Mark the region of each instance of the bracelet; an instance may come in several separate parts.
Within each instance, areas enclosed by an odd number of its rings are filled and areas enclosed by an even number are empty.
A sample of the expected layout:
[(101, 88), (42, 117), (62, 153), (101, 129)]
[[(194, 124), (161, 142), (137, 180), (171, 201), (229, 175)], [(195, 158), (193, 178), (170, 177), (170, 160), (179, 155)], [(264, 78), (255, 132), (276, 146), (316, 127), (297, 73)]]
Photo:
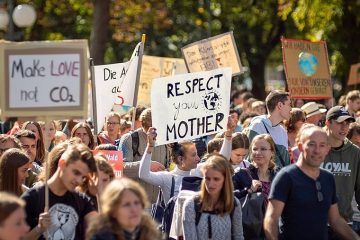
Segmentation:
[(225, 135), (225, 137), (232, 137), (232, 135)]

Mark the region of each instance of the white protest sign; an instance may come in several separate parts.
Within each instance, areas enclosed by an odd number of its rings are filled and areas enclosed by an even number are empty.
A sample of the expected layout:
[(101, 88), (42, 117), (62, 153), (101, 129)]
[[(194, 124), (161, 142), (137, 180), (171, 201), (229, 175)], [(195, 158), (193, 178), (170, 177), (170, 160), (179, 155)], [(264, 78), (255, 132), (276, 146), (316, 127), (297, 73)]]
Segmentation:
[(94, 66), (94, 74), (96, 97), (97, 120), (98, 132), (100, 132), (105, 122), (106, 115), (117, 105), (121, 106), (122, 105), (133, 106), (137, 72), (139, 61), (139, 56), (141, 45), (141, 41), (136, 47), (129, 62)]
[(186, 46), (181, 49), (185, 60), (186, 65), (189, 71), (190, 72), (207, 71), (219, 68), (230, 67), (232, 68), (233, 75), (240, 74), (242, 70), (242, 66), (240, 60), (239, 55), (233, 35), (233, 32), (230, 32), (222, 34), (210, 38), (204, 39), (200, 41), (194, 42)]
[(6, 116), (57, 116), (86, 117), (87, 109), (87, 86), (88, 78), (87, 71), (88, 67), (87, 50), (87, 40), (73, 40), (75, 41), (37, 42), (26, 42), (20, 43), (0, 42), (0, 57), (4, 57), (4, 63), (0, 68), (1, 87), (2, 113)]
[(232, 73), (231, 68), (222, 68), (211, 71), (192, 73), (154, 79), (152, 82), (151, 99), (152, 113), (152, 126), (157, 129), (157, 137), (156, 144), (161, 145), (178, 141), (194, 139), (199, 137), (216, 133), (220, 131), (225, 130), (230, 106), (230, 93)]

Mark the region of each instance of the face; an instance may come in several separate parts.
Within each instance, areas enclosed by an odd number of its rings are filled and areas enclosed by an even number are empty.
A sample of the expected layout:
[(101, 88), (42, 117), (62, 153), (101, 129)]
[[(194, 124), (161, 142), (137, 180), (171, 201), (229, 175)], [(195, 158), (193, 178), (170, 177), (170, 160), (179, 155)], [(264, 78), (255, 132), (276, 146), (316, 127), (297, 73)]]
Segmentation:
[(350, 140), (351, 142), (359, 147), (360, 147), (360, 135), (355, 133), (356, 134), (353, 134), (352, 138)]
[(217, 196), (220, 194), (224, 184), (224, 177), (222, 173), (214, 169), (210, 168), (209, 168), (204, 171), (205, 180), (205, 186), (207, 191), (210, 196)]
[(322, 118), (322, 114), (320, 114), (322, 113), (318, 114), (308, 117), (306, 120), (307, 123), (311, 123), (317, 125), (318, 125), (319, 122)]
[(288, 120), (289, 120), (289, 119), (291, 115), (291, 111), (292, 107), (291, 106), (291, 102), (288, 96), (287, 99), (284, 103), (280, 102), (278, 105), (280, 109), (280, 115), (281, 115), (283, 119)]
[(234, 119), (236, 122), (236, 124), (239, 120), (239, 115), (236, 113), (231, 113), (230, 115), (232, 119)]
[(344, 140), (347, 135), (349, 131), (349, 126), (351, 122), (349, 121), (344, 121), (340, 123), (339, 123), (334, 120), (331, 120), (326, 123), (329, 129), (330, 137), (338, 141), (344, 141)]
[(105, 187), (109, 184), (111, 180), (110, 181), (110, 176), (103, 171), (99, 170), (98, 173), (99, 180), (103, 185), (103, 187)]
[(81, 184), (82, 184), (90, 172), (88, 167), (85, 163), (80, 160), (78, 160), (72, 163), (66, 164), (66, 163), (62, 158), (59, 162), (60, 172), (60, 177), (62, 181), (63, 184), (68, 191), (75, 191), (75, 188)]
[(302, 118), (295, 123), (295, 129), (298, 130), (299, 130), (306, 120), (305, 115), (303, 115)]
[(231, 163), (234, 165), (239, 165), (244, 159), (247, 155), (249, 151), (247, 150), (249, 149), (242, 148), (238, 148), (236, 149), (235, 149), (231, 151), (231, 155), (230, 160), (231, 158)]
[(303, 140), (303, 142), (298, 145), (299, 149), (302, 153), (303, 160), (302, 160), (304, 164), (310, 167), (318, 168), (324, 160), (330, 149), (330, 147), (328, 143), (327, 136), (325, 133), (319, 131), (315, 131), (308, 137)]
[(46, 135), (49, 140), (50, 140), (54, 139), (56, 131), (55, 126), (53, 122), (49, 122), (42, 126), (42, 128), (43, 134)]
[(9, 149), (14, 147), (14, 143), (12, 141), (8, 140), (4, 142), (0, 142), (0, 158), (3, 153), (4, 152)]
[(77, 129), (74, 134), (75, 136), (80, 138), (84, 144), (88, 146), (90, 142), (90, 137), (87, 132), (85, 128), (81, 127)]
[(133, 191), (129, 190), (125, 190), (122, 195), (122, 198), (114, 214), (116, 216), (114, 216), (118, 223), (120, 225), (126, 230), (132, 232), (136, 227), (140, 225), (143, 209), (140, 199)]
[(18, 182), (20, 185), (25, 183), (25, 180), (28, 176), (28, 172), (29, 166), (30, 165), (26, 164), (22, 166), (17, 169)]
[(30, 130), (31, 131), (35, 134), (36, 138), (36, 142), (39, 138), (39, 132), (37, 128), (34, 124), (28, 124), (25, 128), (26, 130)]
[(269, 142), (267, 140), (263, 139), (258, 139), (255, 141), (253, 141), (253, 143), (251, 147), (251, 153), (252, 159), (256, 164), (258, 166), (268, 166), (272, 157), (274, 156), (274, 152), (271, 148), (271, 146)]
[(295, 106), (296, 108), (300, 108), (304, 105), (304, 101), (301, 99), (297, 99), (295, 102)]
[(262, 115), (266, 114), (266, 108), (265, 107), (260, 105), (261, 106), (258, 106), (254, 108), (253, 109), (254, 112), (260, 115)]
[(186, 146), (185, 153), (183, 157), (181, 157), (182, 161), (181, 162), (182, 169), (186, 171), (190, 171), (191, 169), (195, 169), (200, 160), (199, 155), (198, 157), (197, 150), (195, 144), (191, 144)]
[(9, 216), (0, 226), (0, 233), (1, 239), (8, 240), (21, 240), (29, 230), (29, 227), (26, 222), (26, 215), (24, 209), (19, 207), (19, 208), (9, 215)]
[(356, 111), (360, 110), (360, 98), (355, 99), (354, 101), (350, 101), (349, 99), (348, 103), (349, 109), (354, 112), (358, 112)]
[(29, 162), (31, 163), (35, 160), (37, 151), (36, 146), (36, 140), (26, 137), (22, 137), (18, 140), (20, 140), (22, 147), (27, 153), (31, 161)]
[(109, 118), (108, 117), (106, 124), (107, 124), (107, 128), (106, 128), (109, 134), (118, 134), (120, 129), (120, 122), (118, 118), (119, 117), (113, 116)]

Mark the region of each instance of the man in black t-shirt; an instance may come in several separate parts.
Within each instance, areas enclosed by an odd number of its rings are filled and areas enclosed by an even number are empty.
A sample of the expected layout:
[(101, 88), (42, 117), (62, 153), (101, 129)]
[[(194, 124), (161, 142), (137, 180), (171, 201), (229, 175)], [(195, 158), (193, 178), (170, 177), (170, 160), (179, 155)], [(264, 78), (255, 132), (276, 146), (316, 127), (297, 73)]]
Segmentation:
[(280, 215), (283, 223), (281, 239), (287, 239), (328, 240), (327, 224), (329, 223), (332, 229), (343, 237), (342, 239), (359, 239), (356, 233), (352, 231), (343, 218), (340, 216), (337, 203), (335, 181), (331, 173), (319, 168), (330, 149), (329, 141), (326, 132), (319, 127), (312, 125), (301, 130), (300, 142), (298, 148), (302, 154), (297, 163), (283, 168), (276, 176), (272, 183), (266, 215), (264, 221), (264, 227), (266, 238), (270, 240), (279, 239), (278, 232), (278, 224)]
[(48, 180), (49, 190), (49, 208), (46, 212), (45, 205), (45, 185), (36, 187), (23, 194), (22, 198), (26, 201), (27, 224), (32, 228), (25, 239), (44, 239), (42, 235), (46, 232), (49, 239), (59, 239), (76, 240), (85, 238), (85, 222), (97, 214), (94, 207), (90, 202), (90, 198), (85, 195), (75, 191), (75, 188), (82, 183), (85, 177), (90, 173), (96, 172), (96, 165), (92, 154), (89, 148), (83, 144), (70, 145), (60, 158), (57, 169), (53, 176)]

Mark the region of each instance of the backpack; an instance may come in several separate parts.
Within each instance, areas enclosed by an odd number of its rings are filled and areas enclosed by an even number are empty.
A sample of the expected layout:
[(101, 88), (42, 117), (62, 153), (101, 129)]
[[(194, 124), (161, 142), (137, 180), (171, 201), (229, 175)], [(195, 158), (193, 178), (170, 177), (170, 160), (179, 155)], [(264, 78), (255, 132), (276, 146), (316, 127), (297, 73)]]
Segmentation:
[[(194, 202), (195, 218), (195, 225), (198, 226), (201, 216), (202, 212), (201, 211), (201, 204), (199, 200), (200, 200), (198, 195), (197, 197), (194, 198)], [(231, 234), (233, 240), (233, 217), (235, 209), (237, 206), (237, 202), (235, 196), (234, 199), (234, 206), (231, 212), (230, 211), (231, 229)], [(212, 239), (212, 233), (210, 219), (209, 217), (208, 222), (208, 239)]]
[[(138, 131), (131, 131), (130, 134), (132, 141), (132, 145), (133, 157), (138, 156), (140, 157), (141, 155), (139, 151), (138, 152), (139, 144), (139, 135)], [(115, 140), (115, 145), (117, 148), (117, 149), (121, 150), (120, 144), (122, 139), (122, 138)]]

